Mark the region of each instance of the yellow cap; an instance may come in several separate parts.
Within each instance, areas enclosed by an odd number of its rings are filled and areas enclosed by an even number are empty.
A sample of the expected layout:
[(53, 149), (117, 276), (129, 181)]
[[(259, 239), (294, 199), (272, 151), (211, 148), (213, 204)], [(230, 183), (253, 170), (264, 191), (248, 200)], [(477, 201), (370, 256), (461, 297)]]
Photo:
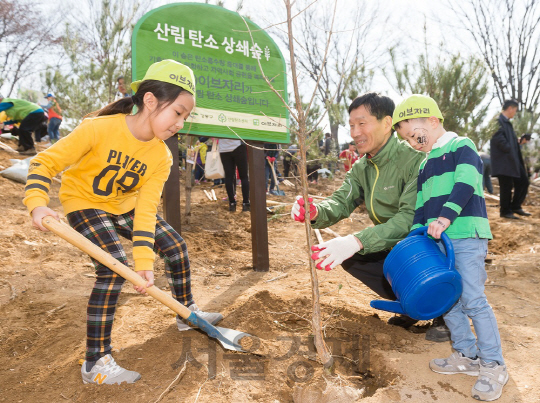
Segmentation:
[(176, 85), (188, 91), (195, 96), (195, 80), (193, 72), (188, 66), (173, 60), (167, 59), (153, 64), (149, 67), (143, 79), (131, 83), (131, 87), (135, 93), (143, 81), (148, 80), (155, 80), (165, 82)]
[(428, 96), (417, 94), (413, 94), (397, 105), (394, 111), (392, 122), (394, 127), (396, 123), (409, 119), (429, 117), (434, 116), (438, 118), (442, 121), (445, 121), (437, 104), (434, 99)]

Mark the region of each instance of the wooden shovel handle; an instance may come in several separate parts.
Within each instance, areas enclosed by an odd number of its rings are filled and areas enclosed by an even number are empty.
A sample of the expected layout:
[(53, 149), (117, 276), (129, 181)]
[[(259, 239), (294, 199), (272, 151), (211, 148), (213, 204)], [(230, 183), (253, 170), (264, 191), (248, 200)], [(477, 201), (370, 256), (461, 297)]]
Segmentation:
[(278, 186), (278, 190), (279, 189), (278, 182), (274, 167), (274, 163), (273, 162), (269, 162), (271, 166), (274, 180), (276, 185)]
[[(62, 238), (74, 246), (78, 248), (109, 268), (116, 273), (133, 284), (140, 287), (145, 287), (146, 281), (142, 277), (86, 238), (68, 225), (50, 216), (45, 216), (42, 221), (42, 225)], [(187, 319), (191, 313), (189, 309), (177, 301), (169, 294), (154, 286), (145, 289), (147, 293), (160, 302), (171, 309), (183, 318)]]

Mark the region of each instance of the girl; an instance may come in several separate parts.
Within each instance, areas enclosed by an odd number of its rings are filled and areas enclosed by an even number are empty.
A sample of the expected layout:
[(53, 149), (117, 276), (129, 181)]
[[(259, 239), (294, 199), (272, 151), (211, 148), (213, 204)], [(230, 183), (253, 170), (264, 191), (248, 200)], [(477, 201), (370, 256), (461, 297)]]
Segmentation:
[[(147, 281), (146, 288), (154, 284), (153, 264), (155, 251), (165, 259), (167, 274), (173, 297), (213, 324), (222, 319), (222, 314), (201, 312), (194, 303), (190, 285), (190, 268), (186, 244), (179, 234), (156, 213), (164, 183), (168, 177), (172, 163), (172, 155), (164, 142), (180, 130), (194, 107), (195, 83), (193, 72), (186, 66), (172, 60), (164, 60), (150, 66), (143, 80), (131, 83), (136, 95), (118, 100), (97, 112), (97, 117), (86, 119), (70, 134), (33, 159), (29, 171), (24, 202), (31, 213), (34, 227), (46, 232), (41, 222), (45, 216), (59, 217), (57, 213), (47, 207), (51, 178), (69, 166), (63, 175), (59, 196), (70, 225), (79, 232), (126, 265), (127, 258), (119, 240), (119, 235), (133, 241), (134, 270)], [(94, 259), (97, 277), (87, 308), (87, 338), (86, 359), (81, 370), (83, 383), (111, 384), (132, 383), (140, 379), (140, 374), (120, 367), (111, 356), (111, 331), (117, 301), (124, 279)], [(190, 329), (189, 325), (177, 316), (178, 330)], [(145, 295), (145, 287), (134, 287), (139, 292)], [(137, 114), (131, 115), (132, 107), (137, 106)]]

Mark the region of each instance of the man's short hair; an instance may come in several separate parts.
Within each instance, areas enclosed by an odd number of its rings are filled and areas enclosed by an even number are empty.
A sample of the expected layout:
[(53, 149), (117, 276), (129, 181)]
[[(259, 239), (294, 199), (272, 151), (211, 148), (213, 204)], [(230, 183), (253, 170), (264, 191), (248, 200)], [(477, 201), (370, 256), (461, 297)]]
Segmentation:
[(122, 79), (124, 79), (124, 76), (120, 76), (117, 78), (117, 82), (118, 82)]
[(362, 95), (356, 98), (352, 102), (349, 107), (349, 114), (354, 110), (361, 106), (365, 106), (369, 113), (377, 118), (377, 120), (381, 120), (385, 117), (388, 116), (392, 117), (395, 108), (395, 104), (392, 99), (379, 93), (374, 92), (370, 92)]
[(520, 139), (521, 140), (526, 139), (524, 140), (530, 141), (531, 139), (532, 134), (530, 133), (526, 133), (522, 135)]
[(510, 107), (518, 107), (519, 105), (517, 101), (513, 99), (507, 99), (509, 100), (505, 100), (502, 108), (503, 110), (507, 110)]

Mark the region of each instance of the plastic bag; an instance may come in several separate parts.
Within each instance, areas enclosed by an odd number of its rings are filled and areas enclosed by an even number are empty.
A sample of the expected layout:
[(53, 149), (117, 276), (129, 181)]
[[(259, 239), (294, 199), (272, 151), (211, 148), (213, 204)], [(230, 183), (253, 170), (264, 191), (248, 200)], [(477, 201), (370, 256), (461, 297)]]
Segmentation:
[(205, 175), (206, 179), (217, 179), (224, 178), (225, 174), (223, 166), (221, 160), (219, 150), (219, 146), (218, 142), (214, 142), (216, 143), (215, 147), (213, 146), (211, 152), (207, 154), (206, 158), (205, 169)]
[(30, 157), (23, 160), (19, 160), (11, 159), (10, 162), (14, 165), (2, 171), (0, 171), (0, 175), (4, 177), (21, 183), (26, 184), (30, 160), (35, 157)]

